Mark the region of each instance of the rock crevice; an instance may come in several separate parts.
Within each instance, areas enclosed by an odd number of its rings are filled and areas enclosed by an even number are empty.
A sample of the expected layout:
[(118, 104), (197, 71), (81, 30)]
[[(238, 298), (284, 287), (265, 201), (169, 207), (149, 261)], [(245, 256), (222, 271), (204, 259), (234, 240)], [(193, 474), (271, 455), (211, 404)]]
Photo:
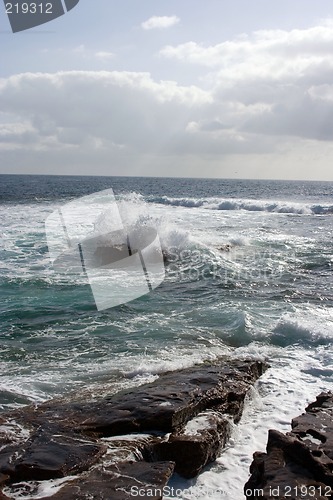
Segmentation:
[(303, 414), (293, 419), (291, 423), (292, 430), (286, 434), (273, 430), (269, 430), (266, 453), (255, 452), (250, 469), (251, 476), (245, 487), (246, 498), (263, 500), (277, 498), (282, 499), (306, 498), (325, 499), (333, 497), (333, 394), (329, 392), (320, 394), (315, 401), (308, 406)]

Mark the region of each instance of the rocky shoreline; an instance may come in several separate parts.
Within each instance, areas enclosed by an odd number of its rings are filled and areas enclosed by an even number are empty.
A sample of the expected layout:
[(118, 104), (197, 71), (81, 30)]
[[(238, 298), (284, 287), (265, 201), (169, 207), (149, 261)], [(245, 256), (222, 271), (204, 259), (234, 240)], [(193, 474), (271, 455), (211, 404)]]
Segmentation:
[[(15, 498), (15, 492), (27, 488), (31, 494), (38, 492), (38, 498), (51, 498), (59, 500), (100, 499), (125, 500), (131, 498), (131, 488), (151, 490), (147, 497), (157, 500), (162, 498), (161, 491), (175, 471), (186, 478), (195, 477), (208, 464), (216, 459), (229, 437), (231, 426), (240, 420), (246, 395), (251, 387), (267, 368), (264, 363), (254, 360), (224, 360), (214, 363), (207, 363), (190, 368), (162, 374), (155, 382), (91, 401), (51, 401), (35, 406), (26, 407), (0, 415), (0, 499)], [(53, 488), (49, 487), (48, 493), (41, 497), (45, 481), (53, 480)]]
[(333, 498), (333, 395), (330, 391), (317, 396), (316, 401), (307, 406), (303, 414), (293, 419), (291, 423), (292, 430), (285, 434), (275, 430), (269, 430), (266, 453), (256, 452), (250, 468), (251, 476), (244, 489), (246, 498), (255, 500), (288, 499), (292, 500), (301, 498), (321, 500)]

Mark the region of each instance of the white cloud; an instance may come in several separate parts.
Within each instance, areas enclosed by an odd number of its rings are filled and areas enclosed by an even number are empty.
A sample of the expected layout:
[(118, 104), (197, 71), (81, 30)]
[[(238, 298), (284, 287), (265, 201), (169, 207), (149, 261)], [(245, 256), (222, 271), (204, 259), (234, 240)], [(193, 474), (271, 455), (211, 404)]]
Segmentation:
[[(204, 173), (208, 163), (216, 168), (220, 161), (233, 157), (228, 164), (236, 166), (236, 158), (256, 158), (258, 165), (278, 155), (286, 160), (286, 165), (300, 158), (304, 161), (303, 148), (316, 158), (323, 150), (321, 165), (331, 163), (327, 152), (332, 152), (333, 136), (333, 23), (325, 23), (314, 28), (288, 31), (268, 30), (240, 36), (225, 42), (208, 47), (192, 42), (174, 47), (165, 47), (161, 53), (164, 57), (181, 61), (183, 71), (184, 63), (196, 64), (201, 72), (200, 79), (201, 85), (181, 85), (174, 80), (157, 81), (149, 73), (122, 71), (77, 71), (50, 73), (27, 73), (0, 80), (0, 109), (7, 115), (0, 115), (0, 147), (8, 154), (13, 153), (13, 164), (21, 156), (23, 162), (27, 162), (26, 150), (50, 156), (34, 159), (39, 165), (46, 161), (56, 164), (59, 157), (62, 165), (83, 164), (104, 165), (110, 163), (128, 167), (127, 174), (138, 173), (135, 169), (146, 162), (168, 165), (166, 158), (175, 164), (202, 165)], [(114, 55), (110, 52), (93, 53), (102, 60), (107, 60)], [(175, 172), (167, 172), (171, 175), (181, 173), (175, 166)], [(146, 175), (155, 173), (145, 170)], [(11, 162), (8, 155), (5, 160)]]
[(331, 102), (333, 102), (333, 84), (322, 84), (324, 85), (319, 85), (311, 87), (309, 89), (308, 93), (311, 98), (315, 100), (321, 100)]
[(31, 147), (35, 143), (38, 138), (38, 135), (33, 126), (29, 122), (21, 123), (11, 123), (5, 122), (0, 124), (0, 151), (7, 150), (13, 150), (20, 149), (22, 145)]
[(85, 150), (125, 148), (139, 152), (151, 151), (159, 147), (174, 134), (185, 130), (188, 115), (196, 112), (212, 102), (211, 94), (195, 86), (181, 86), (172, 81), (155, 82), (148, 73), (122, 72), (106, 72), (73, 71), (50, 74), (30, 73), (16, 75), (0, 81), (0, 105), (7, 120), (0, 127), (0, 141), (15, 149), (19, 147), (24, 149), (29, 136), (30, 147), (56, 149), (80, 148), (81, 152)]
[(109, 60), (115, 57), (115, 54), (111, 52), (105, 51), (100, 51), (95, 53), (95, 57), (100, 60), (105, 61)]
[(322, 25), (306, 29), (286, 31), (278, 30), (261, 30), (248, 35), (244, 34), (240, 36), (222, 43), (210, 46), (205, 46), (193, 41), (176, 46), (167, 45), (160, 52), (161, 56), (171, 59), (208, 68), (214, 72), (210, 74), (210, 82), (216, 81), (224, 88), (231, 88), (236, 85), (263, 84), (261, 83), (291, 85), (303, 80), (307, 82), (311, 80), (313, 84), (326, 78), (332, 78), (333, 72), (333, 26), (330, 22)]
[(251, 133), (261, 137), (265, 136), (280, 137), (280, 141), (292, 137), (329, 141), (333, 140), (333, 49), (333, 22), (324, 22), (320, 25), (306, 29), (286, 31), (280, 30), (261, 30), (248, 35), (244, 34), (233, 39), (211, 46), (204, 46), (192, 41), (181, 45), (164, 47), (159, 54), (165, 57), (209, 69), (203, 80), (212, 90), (217, 109), (223, 109), (224, 115), (214, 117), (210, 122), (206, 118), (198, 128), (203, 131), (216, 132), (217, 119), (223, 124), (226, 120), (241, 133)]
[(174, 26), (180, 22), (180, 18), (174, 15), (172, 16), (153, 16), (141, 24), (141, 27), (145, 30), (158, 29), (162, 29), (169, 28)]
[[(296, 72), (307, 68), (310, 64), (331, 60), (333, 41), (333, 25), (327, 24), (306, 29), (286, 31), (280, 30), (262, 30), (254, 32), (250, 35), (244, 34), (222, 43), (207, 47), (192, 41), (176, 46), (168, 45), (159, 52), (163, 56), (194, 64), (198, 64), (209, 67), (226, 68), (231, 64), (232, 68), (240, 64), (249, 69), (250, 63), (259, 62), (260, 74), (267, 73), (273, 66), (269, 64), (267, 69), (262, 66), (268, 59), (272, 61), (273, 65), (278, 73), (283, 73), (287, 67), (288, 75), (291, 69), (289, 63), (293, 61), (293, 68)], [(277, 62), (282, 63), (282, 68), (279, 68)]]
[(72, 51), (75, 54), (85, 55), (87, 51), (87, 50), (84, 44), (82, 44), (78, 46), (73, 48)]

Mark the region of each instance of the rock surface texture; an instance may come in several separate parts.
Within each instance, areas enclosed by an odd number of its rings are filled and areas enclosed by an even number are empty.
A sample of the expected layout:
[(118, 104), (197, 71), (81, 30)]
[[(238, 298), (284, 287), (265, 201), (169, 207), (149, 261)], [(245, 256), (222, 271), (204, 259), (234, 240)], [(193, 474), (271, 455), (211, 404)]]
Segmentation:
[(314, 403), (310, 404), (302, 415), (292, 420), (292, 430), (285, 435), (273, 429), (269, 431), (266, 453), (256, 452), (250, 468), (251, 476), (244, 489), (246, 498), (265, 500), (276, 498), (281, 499), (312, 499), (321, 500), (333, 498), (333, 393), (321, 393)]
[(217, 363), (199, 365), (186, 369), (163, 374), (154, 382), (95, 400), (82, 402), (54, 400), (37, 406), (28, 406), (0, 416), (0, 498), (16, 498), (22, 489), (39, 498), (69, 499), (102, 499), (125, 500), (131, 497), (131, 490), (147, 490), (147, 498), (162, 499), (161, 492), (175, 470), (188, 479), (197, 475), (205, 465), (215, 460), (230, 435), (230, 422), (238, 422), (242, 413), (245, 397), (249, 389), (266, 368), (262, 362), (250, 360), (233, 361), (221, 360)]

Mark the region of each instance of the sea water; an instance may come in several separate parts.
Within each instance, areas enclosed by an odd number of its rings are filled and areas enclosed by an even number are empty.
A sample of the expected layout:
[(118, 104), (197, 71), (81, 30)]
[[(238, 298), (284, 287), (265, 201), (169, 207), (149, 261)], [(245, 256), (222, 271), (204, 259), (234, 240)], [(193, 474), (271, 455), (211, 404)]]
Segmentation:
[[(155, 380), (161, 372), (186, 367), (204, 360), (214, 360), (223, 355), (239, 358), (255, 357), (267, 361), (271, 366), (249, 394), (241, 424), (234, 427), (231, 440), (219, 458), (196, 479), (187, 481), (175, 475), (164, 498), (231, 500), (244, 498), (243, 487), (248, 477), (253, 451), (264, 451), (269, 427), (288, 432), (291, 418), (299, 414), (320, 391), (332, 388), (333, 362), (333, 183), (325, 182), (103, 177), (37, 176), (0, 176), (0, 407), (3, 411), (73, 393), (89, 398)], [(45, 231), (45, 220), (55, 209), (76, 198), (112, 187), (120, 205), (137, 227), (147, 222), (147, 214), (158, 232), (167, 261), (165, 281), (149, 294), (129, 303), (97, 312), (89, 284), (83, 275), (63, 275), (53, 269), (50, 262)], [(39, 494), (29, 495), (22, 490), (22, 498), (35, 498), (45, 495), (46, 484), (40, 486)]]

